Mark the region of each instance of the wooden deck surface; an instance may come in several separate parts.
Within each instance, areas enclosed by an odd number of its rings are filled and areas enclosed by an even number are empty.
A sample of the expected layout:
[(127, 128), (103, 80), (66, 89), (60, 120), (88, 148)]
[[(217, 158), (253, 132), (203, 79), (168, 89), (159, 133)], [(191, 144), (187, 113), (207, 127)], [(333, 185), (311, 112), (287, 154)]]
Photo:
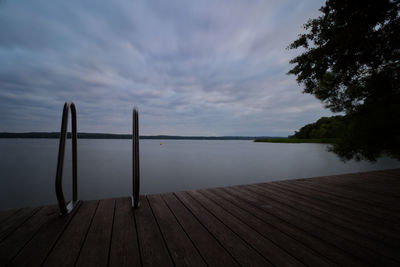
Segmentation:
[(60, 217), (56, 206), (17, 209), (0, 212), (0, 266), (242, 266), (363, 266), (367, 265), (390, 266), (400, 266), (400, 169), (363, 173), (272, 182), (268, 183), (153, 195), (141, 196), (141, 208), (132, 212), (129, 198), (110, 199), (95, 201), (83, 201), (73, 213), (64, 217)]

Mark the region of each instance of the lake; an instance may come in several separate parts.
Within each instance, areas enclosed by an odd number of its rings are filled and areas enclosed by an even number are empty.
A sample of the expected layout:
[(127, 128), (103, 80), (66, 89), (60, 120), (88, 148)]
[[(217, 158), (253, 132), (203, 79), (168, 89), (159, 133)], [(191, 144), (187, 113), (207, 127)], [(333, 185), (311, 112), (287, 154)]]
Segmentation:
[[(400, 168), (400, 161), (382, 157), (376, 163), (351, 161), (344, 163), (334, 154), (326, 151), (327, 145), (321, 144), (293, 144), (255, 143), (251, 141), (223, 140), (140, 140), (141, 194), (156, 193), (263, 182), (277, 180), (339, 174), (393, 168)], [(58, 149), (58, 139), (0, 139), (0, 167), (1, 171), (0, 190), (0, 209), (51, 204), (56, 204), (54, 184)], [(131, 141), (114, 139), (79, 139), (78, 144), (78, 197), (83, 200), (127, 196), (131, 194)], [(64, 193), (67, 200), (71, 198), (71, 144), (68, 140), (64, 168)]]

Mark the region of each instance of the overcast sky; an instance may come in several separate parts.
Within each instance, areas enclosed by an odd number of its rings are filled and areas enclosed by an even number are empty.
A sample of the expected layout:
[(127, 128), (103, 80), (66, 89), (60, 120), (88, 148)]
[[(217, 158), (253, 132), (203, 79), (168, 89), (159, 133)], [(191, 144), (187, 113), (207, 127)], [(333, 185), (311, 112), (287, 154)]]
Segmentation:
[(332, 115), (313, 95), (302, 94), (302, 88), (295, 82), (295, 76), (286, 74), (291, 67), (288, 61), (300, 52), (285, 49), (302, 30), (302, 25), (309, 19), (319, 15), (318, 9), (325, 2), (314, 0), (229, 0), (225, 1), (149, 0), (33, 0), (0, 0), (0, 131), (16, 132), (37, 131), (59, 131), (63, 102), (74, 101), (78, 111), (78, 132), (127, 133), (131, 132), (131, 112), (134, 105), (140, 107), (140, 133), (144, 135), (168, 134), (173, 135), (207, 135), (286, 136), (304, 125), (324, 116)]

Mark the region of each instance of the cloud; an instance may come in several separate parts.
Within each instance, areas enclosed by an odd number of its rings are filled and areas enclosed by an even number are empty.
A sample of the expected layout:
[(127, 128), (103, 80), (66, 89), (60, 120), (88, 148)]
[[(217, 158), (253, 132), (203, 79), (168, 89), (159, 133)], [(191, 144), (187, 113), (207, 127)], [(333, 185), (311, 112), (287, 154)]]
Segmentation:
[(298, 52), (285, 49), (301, 30), (301, 26), (308, 18), (317, 16), (323, 1), (195, 1), (130, 1), (126, 0), (106, 1), (60, 1), (38, 0), (34, 1), (3, 1), (0, 9), (0, 131), (58, 131), (63, 101), (73, 100), (78, 108), (79, 131), (125, 133), (130, 132), (131, 109), (135, 103), (140, 109), (142, 134), (211, 135), (288, 135), (293, 130), (330, 113), (313, 96), (301, 94), (302, 89), (295, 83), (295, 77), (286, 75), (290, 67), (289, 60)]

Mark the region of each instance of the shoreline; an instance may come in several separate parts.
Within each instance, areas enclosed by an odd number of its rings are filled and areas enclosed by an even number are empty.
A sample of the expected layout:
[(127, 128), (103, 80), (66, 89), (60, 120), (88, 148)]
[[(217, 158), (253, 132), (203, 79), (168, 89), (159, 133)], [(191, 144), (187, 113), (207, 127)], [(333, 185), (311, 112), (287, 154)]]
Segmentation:
[(333, 144), (337, 142), (339, 140), (336, 138), (330, 138), (310, 139), (306, 139), (288, 138), (268, 138), (264, 139), (255, 139), (254, 142), (258, 142), (263, 143), (261, 142), (274, 143), (294, 143), (292, 144), (301, 143), (316, 143), (329, 144)]

